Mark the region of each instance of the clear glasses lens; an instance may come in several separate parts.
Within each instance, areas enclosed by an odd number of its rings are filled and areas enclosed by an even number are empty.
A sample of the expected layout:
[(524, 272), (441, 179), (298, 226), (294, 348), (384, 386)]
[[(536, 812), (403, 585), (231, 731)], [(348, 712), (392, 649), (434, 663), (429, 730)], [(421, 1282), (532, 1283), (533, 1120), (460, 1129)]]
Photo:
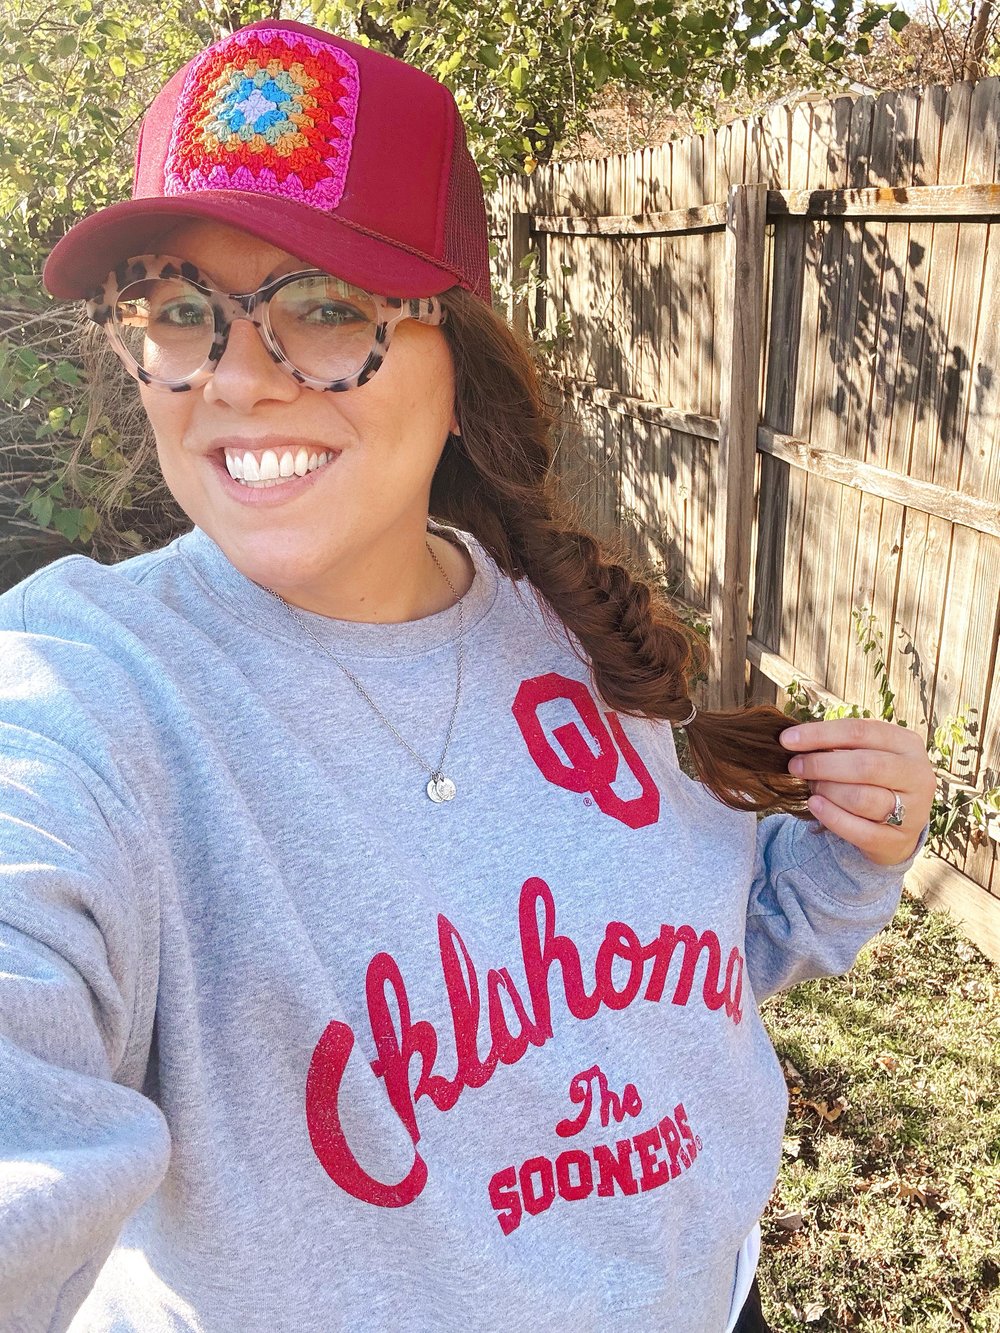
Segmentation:
[[(321, 275), (296, 279), (277, 290), (265, 305), (272, 334), (287, 359), (304, 374), (327, 382), (352, 376), (362, 368), (373, 349), (378, 313), (373, 300), (365, 293), (333, 276)], [(143, 280), (131, 284), (120, 293), (112, 315), (119, 336), (137, 363), (155, 380), (176, 381), (191, 375), (207, 361), (215, 336), (215, 314), (210, 297), (181, 276)]]
[(325, 381), (350, 376), (361, 369), (373, 349), (378, 316), (374, 302), (367, 294), (335, 277), (324, 275), (299, 279), (281, 288), (268, 304), (271, 331), (288, 359), (303, 373)]
[(214, 335), (214, 313), (208, 298), (189, 282), (179, 278), (141, 280), (126, 287), (118, 297), (112, 316), (119, 337), (138, 365), (155, 378), (166, 381), (181, 379), (198, 369), (204, 362), (211, 348)]

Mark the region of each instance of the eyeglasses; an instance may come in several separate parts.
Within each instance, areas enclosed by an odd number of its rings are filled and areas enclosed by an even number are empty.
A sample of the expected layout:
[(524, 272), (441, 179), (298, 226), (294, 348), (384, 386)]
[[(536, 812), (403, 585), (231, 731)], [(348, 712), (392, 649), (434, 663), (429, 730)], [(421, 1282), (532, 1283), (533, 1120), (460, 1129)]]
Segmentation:
[(225, 351), (232, 322), (243, 318), (256, 325), (274, 361), (293, 378), (315, 390), (344, 391), (367, 383), (385, 360), (394, 327), (406, 317), (431, 326), (443, 324), (447, 315), (438, 297), (406, 298), (375, 296), (320, 269), (310, 268), (273, 278), (251, 293), (226, 293), (190, 262), (169, 256), (145, 255), (122, 262), (86, 301), (87, 316), (102, 327), (133, 379), (176, 393), (194, 388), (208, 381)]

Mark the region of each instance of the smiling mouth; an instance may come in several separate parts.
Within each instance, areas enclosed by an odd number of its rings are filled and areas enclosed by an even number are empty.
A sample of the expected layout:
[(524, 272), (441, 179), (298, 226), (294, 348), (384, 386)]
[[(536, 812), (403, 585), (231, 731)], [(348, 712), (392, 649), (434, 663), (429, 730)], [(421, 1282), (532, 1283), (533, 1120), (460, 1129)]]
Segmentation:
[(338, 457), (340, 451), (327, 450), (309, 451), (303, 447), (297, 451), (285, 450), (279, 456), (276, 451), (266, 450), (259, 459), (251, 452), (242, 453), (227, 449), (223, 451), (222, 463), (231, 478), (239, 484), (249, 488), (261, 488), (279, 486), (299, 479), (321, 469)]

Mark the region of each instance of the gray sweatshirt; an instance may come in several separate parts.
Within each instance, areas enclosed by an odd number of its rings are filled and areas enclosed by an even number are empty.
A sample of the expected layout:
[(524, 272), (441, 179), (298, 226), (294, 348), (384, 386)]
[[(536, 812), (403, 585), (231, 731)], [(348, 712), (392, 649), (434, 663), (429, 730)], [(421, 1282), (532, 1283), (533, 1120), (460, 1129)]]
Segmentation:
[[(284, 606), (238, 571), (197, 527), (160, 550), (106, 567), (80, 554), (56, 560), (0, 597), (0, 1328), (5, 1333), (124, 1330), (146, 1333), (327, 1333), (331, 1330), (639, 1330), (722, 1333), (749, 1278), (736, 1265), (776, 1182), (788, 1098), (780, 1066), (757, 1010), (761, 999), (806, 978), (842, 973), (895, 911), (909, 861), (883, 868), (814, 822), (732, 811), (679, 769), (670, 724), (618, 715), (597, 696), (577, 644), (526, 582), (512, 583), (467, 532), (477, 576), (464, 600), (465, 660), (461, 698), (445, 768), (458, 790), (448, 803), (427, 798), (427, 773)], [(412, 622), (370, 625), (298, 613), (361, 682), (429, 769), (439, 758), (454, 700), (458, 615), (456, 607)]]

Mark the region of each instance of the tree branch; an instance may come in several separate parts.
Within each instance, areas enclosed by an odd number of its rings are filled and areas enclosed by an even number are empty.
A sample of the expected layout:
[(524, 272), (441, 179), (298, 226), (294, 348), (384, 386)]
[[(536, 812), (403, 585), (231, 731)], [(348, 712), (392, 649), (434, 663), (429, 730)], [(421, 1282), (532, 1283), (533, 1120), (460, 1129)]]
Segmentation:
[(975, 14), (971, 27), (971, 45), (966, 63), (967, 79), (978, 79), (982, 78), (982, 62), (986, 47), (994, 0), (983, 0)]

